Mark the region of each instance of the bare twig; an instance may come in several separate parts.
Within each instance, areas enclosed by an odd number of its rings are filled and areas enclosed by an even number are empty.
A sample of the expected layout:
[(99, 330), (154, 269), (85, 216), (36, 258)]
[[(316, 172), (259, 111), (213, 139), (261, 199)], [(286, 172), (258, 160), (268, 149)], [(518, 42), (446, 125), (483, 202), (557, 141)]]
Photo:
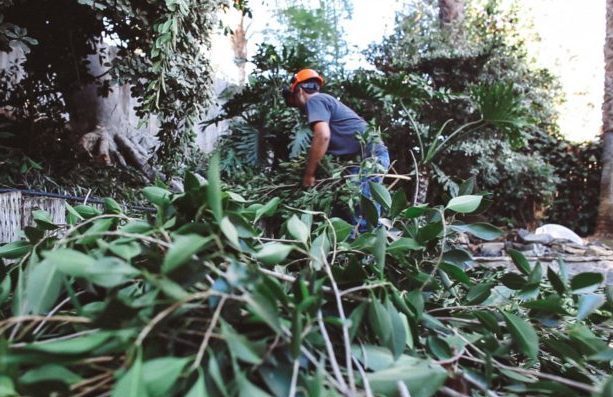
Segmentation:
[(364, 285), (351, 288), (342, 291), (341, 290), (339, 294), (341, 297), (345, 295), (364, 290), (370, 290), (383, 287), (390, 285), (392, 285), (388, 282), (380, 282), (382, 283), (377, 283), (368, 285)]
[(406, 385), (403, 381), (399, 380), (397, 381), (397, 385), (400, 397), (411, 397), (410, 393)]
[[(211, 291), (205, 291), (197, 293), (191, 295), (182, 300), (176, 302), (172, 305), (168, 307), (160, 312), (142, 329), (137, 338), (135, 342), (135, 346), (140, 346), (144, 340), (154, 327), (166, 317), (183, 305), (188, 302), (194, 300), (201, 299), (205, 299), (212, 295), (216, 294)], [(218, 295), (224, 296), (220, 294)]]
[(192, 366), (192, 370), (196, 370), (200, 365), (210, 338), (215, 327), (219, 319), (223, 306), (225, 303), (226, 298), (224, 295), (221, 299), (211, 319), (209, 327), (208, 327), (198, 351), (197, 355)]
[(360, 374), (361, 375), (364, 387), (364, 392), (365, 390), (366, 397), (374, 397), (366, 374), (359, 361), (356, 357), (353, 357), (354, 363)]
[[(350, 340), (348, 327), (349, 327), (345, 314), (341, 296), (339, 290), (338, 286), (335, 280), (330, 266), (325, 255), (322, 255), (323, 259), (322, 261), (326, 270), (328, 276), (330, 280), (336, 302), (339, 315), (342, 321), (342, 329), (345, 352), (345, 356), (350, 390), (354, 395), (356, 392), (352, 363), (352, 356)], [(333, 248), (332, 263), (334, 263), (336, 256), (337, 236), (334, 228), (328, 217), (324, 214), (326, 220), (330, 227), (333, 237)]]
[(321, 334), (324, 340), (329, 360), (333, 371), (337, 381), (341, 385), (343, 393), (345, 394), (347, 390), (347, 385), (343, 377), (338, 363), (335, 355), (334, 348), (330, 339), (327, 331), (324, 324), (321, 310), (318, 310), (317, 314), (317, 318)]
[(440, 390), (439, 388), (439, 392), (446, 395), (446, 396), (453, 397), (470, 397), (466, 395), (458, 392), (454, 390), (449, 388), (450, 387), (443, 386)]
[(290, 386), (290, 390), (288, 396), (291, 397), (295, 397), (296, 391), (297, 381), (299, 369), (299, 361), (297, 357), (294, 361), (293, 366), (292, 376)]

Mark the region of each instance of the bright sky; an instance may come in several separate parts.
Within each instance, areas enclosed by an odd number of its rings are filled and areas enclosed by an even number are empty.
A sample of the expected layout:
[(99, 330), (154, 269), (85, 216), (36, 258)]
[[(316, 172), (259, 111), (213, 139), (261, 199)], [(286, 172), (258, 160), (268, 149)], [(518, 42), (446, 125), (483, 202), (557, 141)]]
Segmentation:
[[(593, 139), (599, 135), (601, 127), (601, 109), (604, 81), (604, 60), (603, 53), (605, 22), (605, 0), (517, 0), (521, 7), (524, 23), (531, 21), (540, 41), (529, 42), (529, 52), (534, 58), (537, 65), (548, 68), (559, 78), (568, 101), (559, 108), (560, 117), (559, 122), (562, 133), (571, 140), (578, 141)], [(352, 19), (344, 25), (349, 45), (355, 47), (358, 53), (374, 41), (378, 41), (393, 30), (395, 14), (402, 6), (402, 0), (352, 0), (353, 6)], [(271, 11), (274, 7), (274, 1), (267, 0), (265, 5), (252, 1), (254, 20), (249, 22), (249, 57), (255, 53), (256, 44), (262, 40), (264, 30), (276, 21)], [(232, 64), (233, 54), (227, 40), (215, 40), (214, 53), (213, 57), (220, 77), (237, 82), (237, 73)], [(368, 66), (362, 56), (356, 54), (348, 60), (348, 67)], [(228, 21), (231, 26), (238, 22), (235, 15)]]

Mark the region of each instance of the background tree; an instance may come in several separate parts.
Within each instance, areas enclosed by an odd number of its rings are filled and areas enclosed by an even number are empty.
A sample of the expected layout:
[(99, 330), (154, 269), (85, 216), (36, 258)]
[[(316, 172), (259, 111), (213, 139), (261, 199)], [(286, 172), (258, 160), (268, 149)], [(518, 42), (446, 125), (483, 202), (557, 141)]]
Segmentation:
[[(1, 105), (8, 105), (21, 110), (20, 118), (30, 125), (42, 117), (54, 120), (56, 129), (48, 133), (50, 140), (58, 136), (58, 129), (70, 138), (65, 142), (78, 141), (81, 136), (89, 134), (87, 139), (81, 141), (102, 155), (106, 162), (111, 160), (105, 153), (109, 147), (128, 148), (125, 131), (117, 131), (102, 123), (98, 116), (100, 108), (93, 93), (103, 96), (123, 85), (130, 86), (130, 95), (137, 100), (136, 115), (146, 123), (154, 115), (160, 125), (157, 131), (158, 144), (155, 153), (155, 161), (166, 165), (165, 171), (171, 175), (193, 138), (193, 126), (197, 116), (210, 99), (211, 72), (207, 55), (211, 34), (216, 25), (218, 10), (232, 6), (228, 0), (171, 0), (163, 2), (135, 1), (127, 2), (78, 0), (18, 0), (4, 4), (0, 9), (5, 21), (27, 30), (28, 34), (39, 40), (39, 44), (32, 47), (22, 66), (27, 76), (16, 89), (6, 93)], [(96, 57), (103, 69), (100, 74), (92, 70), (92, 57)], [(117, 48), (112, 56), (101, 43), (101, 39)], [(67, 131), (65, 120), (60, 115), (70, 114), (71, 131)], [(44, 128), (29, 129), (38, 131), (34, 138), (41, 142)], [(130, 153), (138, 153), (133, 150), (118, 150), (123, 159)], [(242, 1), (233, 1), (234, 7), (243, 8)], [(27, 104), (39, 104), (35, 109)]]
[(343, 60), (350, 52), (345, 38), (345, 32), (342, 26), (342, 21), (351, 17), (352, 8), (349, 0), (334, 0), (313, 2), (296, 0), (276, 3), (278, 8), (277, 14), (278, 20), (282, 28), (272, 34), (273, 40), (279, 42), (288, 47), (302, 45), (313, 54), (311, 62), (316, 65), (324, 76), (329, 76), (333, 74), (339, 74), (343, 72)]
[(606, 14), (606, 35), (604, 48), (605, 64), (605, 80), (604, 99), (602, 108), (603, 116), (603, 142), (602, 163), (603, 167), (600, 188), (600, 200), (597, 225), (597, 233), (601, 235), (613, 235), (613, 0), (607, 0), (606, 5), (607, 9)]

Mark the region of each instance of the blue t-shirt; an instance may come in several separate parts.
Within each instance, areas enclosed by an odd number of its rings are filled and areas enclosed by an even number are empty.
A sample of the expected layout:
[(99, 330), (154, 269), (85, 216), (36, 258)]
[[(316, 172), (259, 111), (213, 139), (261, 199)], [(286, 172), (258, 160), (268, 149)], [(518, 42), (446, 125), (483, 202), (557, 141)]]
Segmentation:
[(364, 132), (367, 127), (367, 123), (351, 109), (335, 98), (327, 94), (319, 93), (309, 98), (306, 103), (305, 110), (309, 125), (318, 122), (328, 122), (331, 134), (327, 153), (334, 155), (346, 155), (361, 153), (361, 147), (356, 135)]

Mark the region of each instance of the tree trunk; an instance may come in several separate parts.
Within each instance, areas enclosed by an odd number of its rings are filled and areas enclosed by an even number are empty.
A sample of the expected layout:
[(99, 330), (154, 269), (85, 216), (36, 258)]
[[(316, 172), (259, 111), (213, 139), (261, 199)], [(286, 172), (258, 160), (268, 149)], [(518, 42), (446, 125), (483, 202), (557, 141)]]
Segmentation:
[[(108, 97), (99, 96), (96, 84), (91, 83), (84, 86), (75, 92), (64, 94), (66, 106), (70, 115), (70, 128), (79, 138), (78, 142), (81, 148), (87, 152), (93, 160), (102, 165), (107, 166), (117, 165), (122, 166), (130, 165), (138, 169), (150, 180), (154, 180), (156, 176), (154, 169), (148, 164), (148, 149), (151, 149), (153, 136), (150, 131), (136, 129), (138, 121), (133, 114), (133, 104), (131, 100), (130, 87), (126, 85), (111, 85), (111, 90)], [(104, 75), (103, 79), (109, 78), (104, 67), (99, 63), (98, 56), (90, 57), (89, 72), (94, 76)], [(106, 52), (113, 52), (113, 48), (106, 48)], [(147, 146), (142, 145), (143, 140)]]
[(239, 25), (235, 28), (231, 37), (232, 45), (234, 53), (235, 62), (239, 70), (239, 84), (243, 86), (246, 82), (246, 64), (248, 60), (247, 43), (248, 45), (247, 28), (244, 24), (245, 16), (243, 13), (240, 19)]
[(442, 26), (444, 27), (461, 22), (464, 18), (464, 12), (465, 4), (464, 0), (439, 0), (439, 18)]
[(605, 80), (604, 99), (602, 108), (603, 116), (603, 139), (602, 172), (600, 190), (600, 202), (596, 230), (596, 234), (602, 236), (613, 236), (613, 0), (607, 0), (606, 5), (607, 9), (606, 14), (606, 33), (604, 49), (605, 65)]

